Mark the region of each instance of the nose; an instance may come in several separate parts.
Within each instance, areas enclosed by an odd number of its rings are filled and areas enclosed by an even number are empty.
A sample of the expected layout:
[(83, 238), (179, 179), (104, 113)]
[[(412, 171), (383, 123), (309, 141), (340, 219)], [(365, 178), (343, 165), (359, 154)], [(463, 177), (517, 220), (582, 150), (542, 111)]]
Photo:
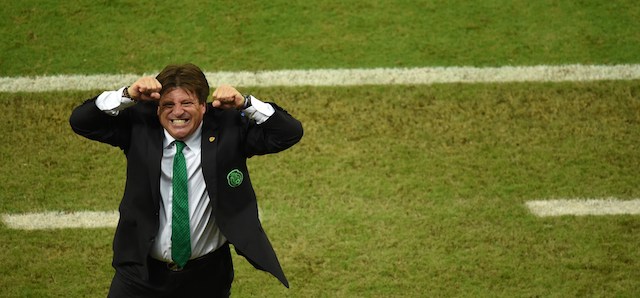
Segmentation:
[(184, 112), (184, 110), (181, 104), (177, 103), (179, 104), (174, 105), (172, 111), (172, 113), (176, 116), (181, 116)]

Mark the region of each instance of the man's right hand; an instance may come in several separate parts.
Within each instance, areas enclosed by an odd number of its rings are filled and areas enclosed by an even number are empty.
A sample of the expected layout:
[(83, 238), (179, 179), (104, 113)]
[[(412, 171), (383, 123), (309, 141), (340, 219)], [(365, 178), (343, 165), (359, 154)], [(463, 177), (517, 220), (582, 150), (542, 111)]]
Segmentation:
[(160, 100), (160, 91), (162, 90), (162, 86), (160, 82), (156, 78), (152, 76), (147, 76), (139, 79), (130, 86), (129, 86), (127, 91), (133, 100)]

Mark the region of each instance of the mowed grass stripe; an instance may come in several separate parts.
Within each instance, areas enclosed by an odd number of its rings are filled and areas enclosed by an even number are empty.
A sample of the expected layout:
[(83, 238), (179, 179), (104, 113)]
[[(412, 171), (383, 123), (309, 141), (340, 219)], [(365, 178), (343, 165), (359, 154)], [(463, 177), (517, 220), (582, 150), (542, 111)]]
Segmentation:
[[(206, 76), (213, 87), (223, 83), (238, 86), (270, 87), (275, 86), (346, 86), (369, 85), (402, 85), (450, 83), (543, 82), (617, 80), (629, 80), (640, 79), (640, 64), (616, 65), (576, 65), (551, 66), (547, 65), (531, 66), (475, 67), (438, 67), (404, 68), (344, 69), (282, 70), (269, 71), (207, 72)], [(22, 77), (0, 77), (0, 92), (41, 92), (75, 90), (111, 90), (130, 84), (140, 76), (135, 74), (98, 74), (94, 75), (65, 75)]]
[(592, 215), (640, 215), (640, 199), (626, 200), (620, 200), (612, 198), (606, 199), (567, 199), (545, 200), (530, 201), (525, 204), (533, 214), (542, 217), (571, 215), (581, 216)]

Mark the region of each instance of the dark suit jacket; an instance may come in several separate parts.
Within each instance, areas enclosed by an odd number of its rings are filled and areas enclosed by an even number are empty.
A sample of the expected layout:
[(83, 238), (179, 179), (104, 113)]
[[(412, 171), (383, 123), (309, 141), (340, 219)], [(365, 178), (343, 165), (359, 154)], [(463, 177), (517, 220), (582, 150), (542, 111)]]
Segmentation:
[[(288, 283), (273, 249), (259, 221), (256, 198), (246, 165), (246, 159), (251, 156), (279, 152), (292, 146), (301, 139), (303, 132), (301, 123), (277, 105), (272, 104), (276, 111), (267, 121), (259, 125), (249, 120), (238, 111), (215, 109), (209, 103), (203, 119), (202, 136), (202, 170), (218, 227), (239, 254), (243, 255), (255, 268), (269, 272), (288, 287)], [(70, 118), (70, 125), (76, 133), (87, 138), (122, 148), (127, 160), (127, 179), (123, 197), (119, 207), (120, 217), (114, 238), (113, 248), (114, 252), (113, 265), (116, 269), (122, 266), (135, 266), (141, 278), (148, 279), (147, 261), (151, 245), (155, 240), (159, 225), (160, 187), (160, 168), (162, 155), (163, 129), (156, 114), (158, 102), (141, 102), (120, 112), (119, 116), (110, 116), (99, 110), (95, 104), (95, 97), (74, 109)], [(238, 187), (231, 187), (226, 175), (234, 169), (240, 170), (245, 178)]]

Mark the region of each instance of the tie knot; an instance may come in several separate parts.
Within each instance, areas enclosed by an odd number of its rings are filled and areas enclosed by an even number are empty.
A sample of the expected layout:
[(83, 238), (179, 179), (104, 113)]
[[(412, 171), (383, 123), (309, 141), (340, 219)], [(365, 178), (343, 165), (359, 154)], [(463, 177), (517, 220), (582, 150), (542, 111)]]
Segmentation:
[(182, 151), (186, 145), (183, 141), (176, 140), (175, 143), (177, 152), (176, 150), (177, 153), (183, 152)]

